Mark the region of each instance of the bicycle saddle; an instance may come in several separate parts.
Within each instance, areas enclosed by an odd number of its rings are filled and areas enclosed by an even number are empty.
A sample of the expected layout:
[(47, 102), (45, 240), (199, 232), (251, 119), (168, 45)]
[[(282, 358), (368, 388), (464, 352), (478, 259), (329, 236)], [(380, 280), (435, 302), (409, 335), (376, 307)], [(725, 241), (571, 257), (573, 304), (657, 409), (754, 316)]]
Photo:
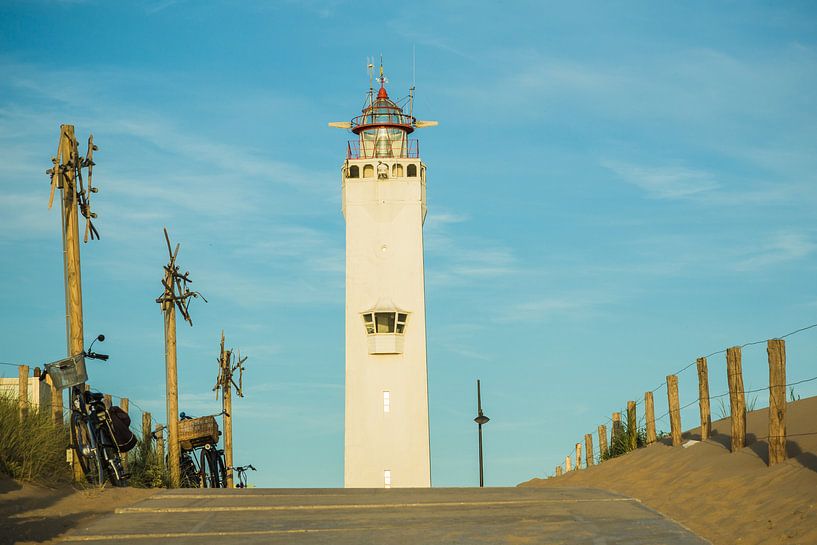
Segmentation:
[(86, 394), (87, 398), (91, 401), (98, 401), (102, 400), (104, 396), (102, 393), (94, 392), (86, 392)]

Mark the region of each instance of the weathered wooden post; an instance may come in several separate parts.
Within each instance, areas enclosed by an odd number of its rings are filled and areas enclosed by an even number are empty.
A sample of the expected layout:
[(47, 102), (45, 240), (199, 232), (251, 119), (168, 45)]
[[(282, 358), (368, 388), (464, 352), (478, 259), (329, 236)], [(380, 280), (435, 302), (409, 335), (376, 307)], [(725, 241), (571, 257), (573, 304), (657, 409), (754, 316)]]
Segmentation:
[(165, 466), (164, 445), (164, 437), (163, 432), (165, 428), (164, 426), (157, 424), (155, 429), (156, 447), (156, 453), (158, 460), (159, 465), (163, 468)]
[[(233, 477), (232, 406), (232, 388), (236, 388), (236, 393), (239, 397), (243, 397), (243, 364), (248, 357), (241, 358), (240, 352), (236, 361), (231, 350), (226, 350), (223, 330), (222, 329), (219, 360), (219, 368), (216, 383), (213, 389), (218, 397), (219, 389), (222, 395), (223, 409), (222, 413), (225, 462), (227, 466), (227, 488), (234, 488)], [(478, 394), (480, 409), (479, 419), (485, 418), (485, 422), (489, 421), (481, 412), (481, 399)], [(235, 371), (239, 371), (239, 379), (237, 384), (233, 378)], [(480, 446), (482, 436), (481, 429), (482, 423), (479, 423)], [(480, 473), (482, 476), (482, 466), (480, 462)], [(480, 460), (483, 452), (480, 447)], [(482, 477), (480, 481), (482, 487)]]
[(576, 443), (575, 446), (575, 462), (576, 460), (575, 470), (577, 470), (581, 469), (582, 455), (582, 448), (581, 443)]
[(22, 422), (28, 411), (28, 384), (29, 366), (25, 365), (20, 365), (18, 368), (18, 398), (19, 418)]
[(768, 444), (769, 466), (782, 462), (786, 459), (786, 414), (787, 410), (786, 387), (786, 364), (785, 341), (781, 339), (773, 339), (767, 341), (767, 349), (769, 369), (769, 433)]
[(600, 452), (600, 463), (604, 461), (608, 453), (607, 440), (607, 431), (605, 425), (599, 425), (598, 428), (599, 450)]
[(628, 434), (628, 450), (635, 450), (637, 447), (637, 431), (636, 408), (636, 401), (627, 401), (627, 418), (628, 426), (627, 430)]
[(682, 438), (682, 432), (680, 412), (679, 394), (678, 389), (678, 380), (676, 375), (668, 375), (666, 378), (670, 421), (671, 431), (672, 445), (677, 446), (681, 444)]
[(176, 313), (177, 307), (183, 318), (192, 326), (192, 321), (188, 311), (189, 299), (199, 297), (199, 293), (188, 289), (187, 284), (193, 281), (189, 279), (189, 272), (181, 273), (176, 259), (181, 245), (177, 244), (174, 251), (171, 244), (167, 229), (163, 229), (169, 254), (169, 262), (164, 268), (162, 283), (165, 292), (155, 300), (161, 305), (164, 317), (166, 376), (166, 401), (168, 440), (168, 454), (170, 474), (170, 486), (176, 488), (180, 487), (180, 449), (178, 435), (178, 382), (176, 340)]
[(571, 460), (569, 455), (565, 457), (565, 471), (569, 473), (571, 470)]
[(593, 445), (592, 434), (585, 434), (585, 456), (586, 466), (588, 468), (594, 464), (594, 458)]
[(555, 467), (555, 474), (557, 477), (562, 475), (562, 469), (561, 465)]
[(708, 372), (707, 361), (705, 357), (701, 357), (696, 360), (698, 378), (699, 392), (699, 400), (701, 431), (701, 441), (707, 440), (711, 434), (711, 419), (708, 377)]
[[(126, 396), (120, 399), (120, 407), (125, 413), (129, 415), (129, 400)], [(127, 464), (128, 452), (122, 452), (121, 457), (123, 464)]]
[(623, 431), (621, 423), (621, 416), (620, 412), (612, 412), (612, 426), (610, 448), (612, 452), (620, 453), (619, 452), (623, 439)]
[[(98, 190), (92, 186), (93, 153), (97, 148), (93, 143), (93, 136), (88, 139), (88, 151), (85, 158), (80, 157), (73, 125), (62, 124), (60, 128), (60, 136), (57, 155), (52, 158), (53, 167), (48, 172), (51, 178), (49, 209), (52, 205), (56, 189), (60, 189), (64, 267), (67, 341), (67, 355), (71, 357), (82, 353), (84, 348), (82, 299), (78, 217), (80, 208), (86, 220), (85, 241), (90, 233), (92, 238), (98, 238), (98, 234), (91, 221), (96, 215), (90, 209), (90, 195)], [(72, 464), (75, 481), (84, 481), (84, 474), (74, 451)], [(88, 168), (87, 188), (77, 183), (82, 168)]]
[(110, 409), (112, 406), (112, 395), (110, 394), (104, 394), (103, 397), (103, 401), (107, 409)]
[(44, 381), (49, 385), (51, 396), (51, 405), (52, 417), (55, 425), (63, 425), (63, 406), (62, 391), (56, 388), (56, 387), (51, 376), (47, 374)]
[(142, 412), (142, 440), (145, 445), (146, 451), (150, 451), (151, 447), (151, 412)]
[(645, 415), (646, 437), (647, 446), (655, 443), (657, 438), (656, 434), (654, 404), (654, 398), (652, 390), (644, 393), (645, 405)]
[(744, 386), (742, 374), (741, 348), (737, 346), (727, 349), (727, 368), (730, 399), (731, 423), (731, 451), (735, 452), (745, 446), (746, 415)]

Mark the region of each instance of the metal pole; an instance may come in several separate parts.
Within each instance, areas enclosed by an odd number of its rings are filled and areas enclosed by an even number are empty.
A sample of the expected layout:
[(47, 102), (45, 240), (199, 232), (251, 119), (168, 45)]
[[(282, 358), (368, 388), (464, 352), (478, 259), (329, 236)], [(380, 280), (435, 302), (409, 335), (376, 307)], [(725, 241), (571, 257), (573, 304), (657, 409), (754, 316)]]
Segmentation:
[(490, 420), (488, 417), (483, 414), (481, 403), (481, 388), (480, 381), (478, 378), (477, 382), (478, 404), (478, 415), (474, 420), (478, 425), (479, 455), (479, 486), (484, 488), (484, 475), (483, 452), (483, 447), (482, 426)]

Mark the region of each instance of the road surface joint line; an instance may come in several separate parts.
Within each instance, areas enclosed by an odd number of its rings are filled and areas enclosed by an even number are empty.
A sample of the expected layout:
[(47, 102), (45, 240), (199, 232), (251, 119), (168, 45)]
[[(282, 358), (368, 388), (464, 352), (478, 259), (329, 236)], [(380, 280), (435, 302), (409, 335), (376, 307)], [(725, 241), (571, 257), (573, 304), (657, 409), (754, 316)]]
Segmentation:
[(133, 507), (117, 508), (115, 514), (151, 513), (183, 513), (216, 512), (263, 511), (289, 511), (363, 509), (450, 507), (466, 507), (473, 506), (478, 507), (508, 505), (565, 504), (591, 503), (628, 502), (639, 502), (631, 498), (598, 498), (600, 499), (522, 500), (509, 500), (458, 502), (428, 502), (406, 503), (354, 504), (300, 505), (250, 506), (217, 506), (195, 507)]
[(275, 535), (301, 534), (377, 530), (383, 530), (399, 528), (399, 526), (392, 527), (365, 527), (343, 528), (298, 529), (276, 530), (217, 531), (203, 532), (142, 533), (116, 534), (82, 535), (69, 535), (56, 538), (57, 542), (79, 542), (106, 541), (141, 539), (160, 539), (214, 537), (229, 537)]

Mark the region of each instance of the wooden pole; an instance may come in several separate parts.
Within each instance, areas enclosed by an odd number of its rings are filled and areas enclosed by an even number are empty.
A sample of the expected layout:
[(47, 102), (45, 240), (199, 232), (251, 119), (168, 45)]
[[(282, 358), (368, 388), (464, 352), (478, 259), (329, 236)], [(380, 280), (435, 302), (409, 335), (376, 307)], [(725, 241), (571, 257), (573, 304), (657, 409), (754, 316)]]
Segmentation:
[(627, 418), (628, 426), (627, 430), (628, 434), (628, 444), (629, 450), (635, 450), (637, 447), (637, 431), (636, 408), (636, 401), (627, 401)]
[[(73, 125), (60, 125), (60, 138), (58, 148), (56, 169), (57, 185), (61, 192), (62, 239), (63, 243), (67, 345), (67, 353), (68, 357), (82, 353), (84, 347), (82, 297), (78, 217), (77, 190), (75, 176), (75, 166), (80, 159), (75, 152), (76, 142)], [(84, 475), (74, 450), (72, 461), (74, 481), (84, 481)]]
[(28, 398), (28, 384), (29, 366), (25, 365), (20, 365), (18, 368), (18, 396), (19, 418), (21, 422), (24, 419), (28, 412), (28, 407), (29, 403)]
[(668, 375), (666, 378), (667, 384), (668, 400), (670, 421), (671, 431), (672, 445), (677, 446), (681, 444), (682, 438), (682, 434), (678, 385), (678, 380), (676, 375)]
[(599, 425), (598, 428), (599, 450), (600, 452), (600, 463), (604, 460), (608, 453), (607, 440), (607, 431), (605, 425)]
[(594, 464), (594, 458), (593, 445), (592, 434), (585, 434), (585, 456), (586, 466), (588, 468)]
[(112, 407), (112, 398), (111, 394), (104, 394), (103, 396), (103, 400), (105, 405), (108, 410)]
[[(178, 436), (178, 420), (179, 416), (178, 405), (178, 386), (176, 348), (176, 305), (171, 301), (165, 303), (165, 310), (164, 314), (165, 325), (166, 393), (167, 398), (166, 403), (168, 439), (168, 454), (170, 474), (170, 486), (177, 489), (180, 485), (180, 450)], [(167, 281), (172, 282), (172, 278)]]
[(576, 443), (575, 446), (575, 462), (576, 460), (575, 470), (577, 470), (581, 469), (582, 457), (582, 448), (581, 443)]
[(655, 417), (654, 408), (654, 397), (652, 391), (647, 391), (644, 396), (645, 402), (645, 414), (646, 436), (646, 442), (648, 446), (656, 442), (657, 437), (656, 436)]
[(731, 427), (731, 451), (735, 452), (745, 446), (746, 415), (744, 386), (742, 374), (741, 348), (737, 346), (727, 349), (727, 368), (730, 399)]
[(701, 441), (707, 440), (711, 434), (711, 420), (710, 399), (708, 379), (708, 372), (707, 361), (705, 357), (701, 357), (696, 360), (698, 378), (699, 392), (699, 402), (701, 429)]
[(156, 453), (160, 467), (164, 467), (165, 463), (164, 448), (164, 433), (163, 435), (164, 426), (158, 425), (157, 423), (156, 429)]
[[(125, 413), (129, 415), (129, 399), (126, 397), (120, 399), (120, 407)], [(121, 457), (123, 464), (127, 464), (127, 452), (121, 453)]]
[(620, 448), (622, 439), (623, 433), (621, 422), (621, 412), (612, 412), (612, 421), (611, 442), (610, 446), (611, 452), (619, 453)]
[(565, 457), (565, 471), (569, 473), (571, 470), (571, 460), (569, 455)]
[(767, 349), (769, 369), (769, 433), (768, 444), (769, 466), (782, 462), (786, 459), (786, 414), (787, 410), (786, 387), (786, 364), (785, 341), (781, 339), (772, 339), (767, 342)]
[(224, 443), (224, 449), (227, 479), (227, 488), (234, 488), (233, 475), (233, 453), (232, 430), (232, 414), (231, 393), (232, 387), (230, 374), (231, 364), (231, 351), (224, 350), (224, 334), (222, 330), (221, 347), (221, 366), (226, 378), (225, 382), (222, 386)]
[(561, 464), (560, 466), (556, 466), (555, 471), (555, 473), (557, 477), (562, 475), (562, 469)]

